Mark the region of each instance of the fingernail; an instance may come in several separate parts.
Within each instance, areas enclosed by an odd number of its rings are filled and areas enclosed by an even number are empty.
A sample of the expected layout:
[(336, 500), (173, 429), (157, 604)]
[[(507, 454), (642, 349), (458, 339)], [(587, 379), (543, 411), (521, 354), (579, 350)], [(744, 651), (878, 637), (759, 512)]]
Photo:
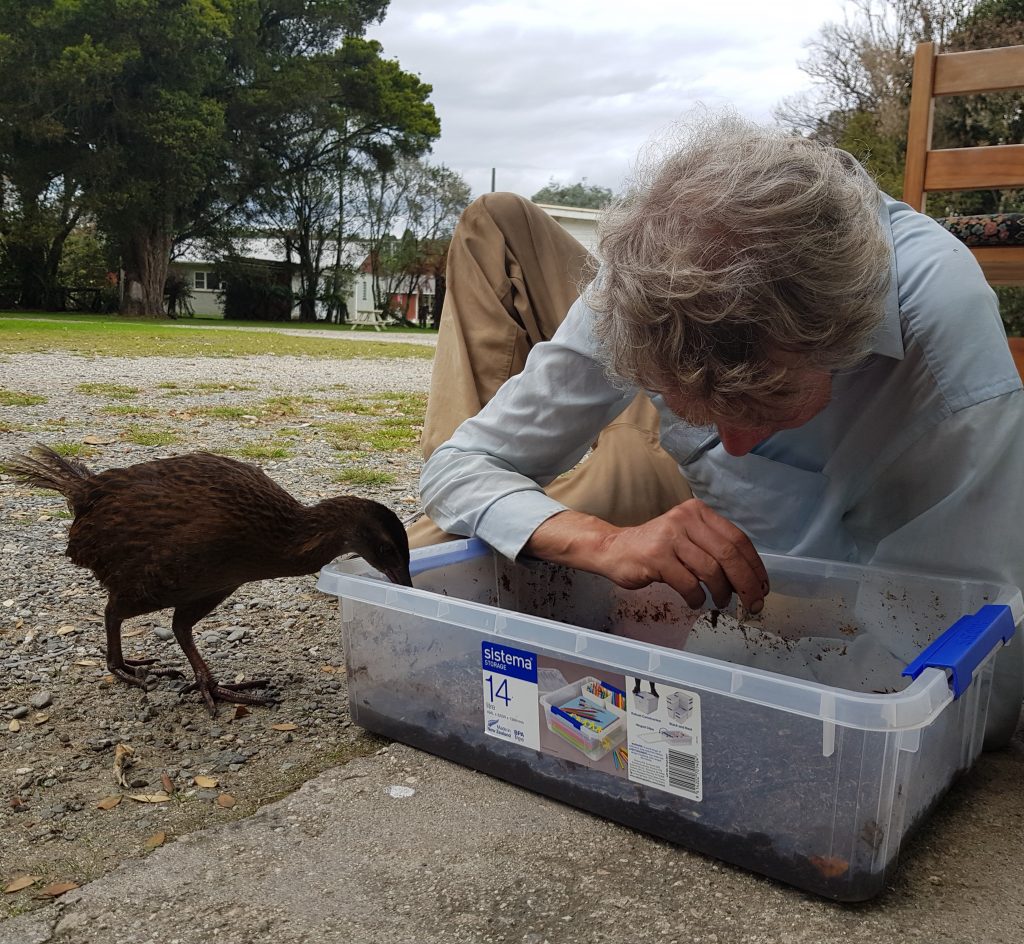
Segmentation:
[(758, 600), (753, 603), (748, 609), (751, 614), (756, 615), (760, 614), (764, 607), (764, 600)]

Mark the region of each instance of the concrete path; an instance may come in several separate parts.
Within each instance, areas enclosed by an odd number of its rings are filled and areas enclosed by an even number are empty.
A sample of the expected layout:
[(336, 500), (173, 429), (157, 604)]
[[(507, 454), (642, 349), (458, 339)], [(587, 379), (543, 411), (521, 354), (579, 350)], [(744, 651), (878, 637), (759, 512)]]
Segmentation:
[[(889, 892), (870, 905), (838, 906), (674, 847), (398, 744), (329, 772), (247, 820), (183, 837), (36, 912), (0, 924), (0, 944), (259, 944), (469, 944), (811, 944), (903, 942), (1017, 944), (1024, 939), (1024, 744), (1018, 739), (1009, 751), (984, 757), (974, 772), (956, 788), (912, 847)], [(409, 797), (392, 797), (394, 785), (416, 791)]]

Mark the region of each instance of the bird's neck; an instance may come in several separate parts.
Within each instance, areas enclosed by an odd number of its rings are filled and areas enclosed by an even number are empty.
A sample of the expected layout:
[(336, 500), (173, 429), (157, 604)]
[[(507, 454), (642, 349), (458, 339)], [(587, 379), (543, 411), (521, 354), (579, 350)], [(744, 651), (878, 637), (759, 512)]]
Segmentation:
[(326, 499), (315, 505), (306, 507), (298, 523), (292, 545), (291, 557), (297, 566), (296, 574), (312, 573), (350, 549), (350, 537), (363, 500), (352, 497)]

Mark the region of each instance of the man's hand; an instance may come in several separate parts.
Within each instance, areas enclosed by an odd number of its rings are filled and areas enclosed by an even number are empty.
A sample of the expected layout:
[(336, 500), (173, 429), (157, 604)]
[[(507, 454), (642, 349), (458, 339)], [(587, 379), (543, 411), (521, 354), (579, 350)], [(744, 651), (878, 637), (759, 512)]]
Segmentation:
[(674, 588), (693, 609), (702, 606), (706, 598), (701, 582), (708, 588), (716, 606), (725, 607), (734, 591), (749, 612), (760, 613), (770, 583), (763, 563), (745, 533), (697, 499), (687, 500), (647, 523), (622, 529), (589, 515), (573, 511), (563, 511), (538, 526), (523, 550), (532, 556), (605, 576), (623, 588), (636, 589), (661, 581)]

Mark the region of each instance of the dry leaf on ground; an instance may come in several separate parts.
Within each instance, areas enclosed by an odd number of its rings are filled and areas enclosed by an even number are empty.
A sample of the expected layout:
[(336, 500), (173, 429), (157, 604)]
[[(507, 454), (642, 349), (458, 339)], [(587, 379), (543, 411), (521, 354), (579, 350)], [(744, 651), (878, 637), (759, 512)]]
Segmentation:
[(159, 803), (168, 801), (172, 798), (170, 795), (161, 791), (153, 794), (128, 794), (129, 799), (139, 802), (148, 803)]
[(66, 893), (79, 887), (75, 882), (63, 882), (61, 883), (53, 883), (45, 887), (38, 892), (36, 897), (47, 897), (54, 898), (59, 897)]
[(151, 851), (164, 844), (167, 838), (166, 833), (161, 831), (154, 834), (147, 839), (144, 845), (144, 849), (147, 851)]
[(4, 893), (12, 894), (29, 887), (41, 879), (41, 876), (27, 875), (23, 875), (13, 880), (4, 888)]
[(237, 802), (233, 796), (227, 793), (221, 793), (217, 799), (217, 805), (225, 809), (229, 809), (236, 805)]
[(290, 732), (298, 729), (298, 725), (294, 723), (289, 722), (285, 723), (280, 723), (271, 725), (272, 730)]
[(216, 778), (204, 775), (199, 775), (194, 778), (195, 785), (201, 788), (213, 788), (219, 785), (219, 780)]
[(96, 808), (103, 810), (109, 810), (115, 808), (122, 800), (122, 795), (113, 795), (104, 798), (96, 803)]

